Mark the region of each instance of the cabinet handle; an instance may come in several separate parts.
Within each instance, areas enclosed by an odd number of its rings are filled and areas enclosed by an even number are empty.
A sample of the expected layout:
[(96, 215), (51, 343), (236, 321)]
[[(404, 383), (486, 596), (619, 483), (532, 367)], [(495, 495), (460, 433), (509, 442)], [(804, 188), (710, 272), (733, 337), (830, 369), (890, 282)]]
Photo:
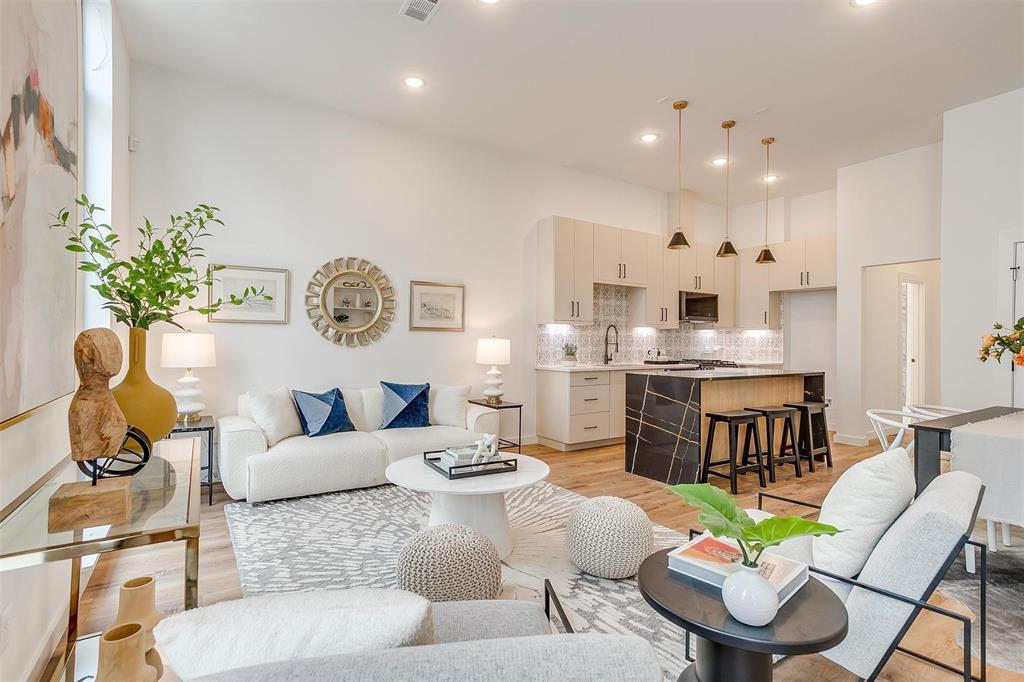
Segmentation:
[(625, 263), (622, 265), (623, 273), (623, 278), (625, 279), (627, 276), (627, 266)]
[(586, 381), (592, 380), (596, 380), (600, 378), (598, 377), (584, 377), (582, 378)]
[(579, 318), (580, 316), (580, 306), (579, 301), (576, 301), (576, 317)]
[(764, 313), (764, 324), (767, 325), (768, 321), (768, 315), (766, 310)]
[(597, 398), (589, 398), (582, 401), (587, 402), (597, 401), (599, 399)]
[(698, 288), (702, 290), (702, 276), (700, 276), (698, 277), (699, 281)]
[(804, 284), (804, 271), (801, 271), (800, 276), (800, 285), (803, 286)]
[(806, 273), (806, 282), (809, 287), (810, 285), (810, 273), (808, 270)]
[(694, 288), (697, 289), (698, 287), (698, 278), (695, 274), (694, 281)]
[(592, 425), (594, 426), (588, 426), (584, 427), (584, 430), (590, 430), (598, 428), (596, 425)]

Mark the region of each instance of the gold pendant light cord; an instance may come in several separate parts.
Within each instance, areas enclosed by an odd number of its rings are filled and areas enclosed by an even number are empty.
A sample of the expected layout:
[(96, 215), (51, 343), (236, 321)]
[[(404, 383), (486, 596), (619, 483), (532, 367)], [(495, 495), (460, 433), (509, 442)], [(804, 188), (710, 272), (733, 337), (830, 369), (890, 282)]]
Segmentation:
[(678, 115), (677, 144), (677, 204), (677, 225), (681, 230), (682, 224), (682, 206), (683, 202), (682, 197), (682, 108), (678, 108)]
[(727, 241), (729, 240), (730, 230), (730, 219), (729, 202), (730, 186), (731, 164), (731, 153), (730, 149), (731, 137), (731, 126), (726, 127), (727, 141), (726, 164), (726, 181), (725, 204), (725, 236)]
[(767, 249), (768, 243), (769, 208), (768, 204), (769, 190), (769, 183), (766, 179), (769, 177), (770, 161), (770, 147), (771, 143), (767, 142), (765, 145), (766, 153), (766, 166), (765, 177), (763, 181), (765, 186), (764, 192), (765, 200), (765, 230), (764, 244)]

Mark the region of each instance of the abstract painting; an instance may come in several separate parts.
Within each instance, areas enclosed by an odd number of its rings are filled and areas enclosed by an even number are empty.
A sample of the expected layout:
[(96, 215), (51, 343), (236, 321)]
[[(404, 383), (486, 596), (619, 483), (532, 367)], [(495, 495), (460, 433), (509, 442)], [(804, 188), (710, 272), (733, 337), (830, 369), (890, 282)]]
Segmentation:
[(464, 331), (464, 285), (417, 281), (412, 281), (410, 292), (411, 303), (410, 308), (410, 330), (435, 331)]
[(76, 0), (3, 0), (0, 4), (0, 423), (73, 391), (75, 383), (72, 352), (76, 328), (76, 290), (77, 278), (75, 255), (64, 249), (64, 234), (49, 227), (52, 215), (64, 207), (74, 211), (77, 192), (79, 122), (79, 8)]
[(289, 271), (285, 269), (262, 268), (228, 265), (215, 273), (213, 286), (209, 289), (209, 299), (211, 303), (219, 298), (227, 302), (232, 294), (242, 298), (246, 289), (261, 290), (272, 299), (250, 296), (240, 305), (225, 304), (219, 311), (208, 316), (210, 322), (274, 323), (281, 324), (288, 323)]

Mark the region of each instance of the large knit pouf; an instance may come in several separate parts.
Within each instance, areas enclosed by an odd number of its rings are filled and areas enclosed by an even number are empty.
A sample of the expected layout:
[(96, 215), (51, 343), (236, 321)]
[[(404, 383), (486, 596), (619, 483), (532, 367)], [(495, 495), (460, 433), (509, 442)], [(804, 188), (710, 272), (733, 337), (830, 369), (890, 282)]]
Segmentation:
[(400, 552), (397, 563), (397, 587), (420, 595), (434, 602), (486, 599), (493, 599), (498, 595), (501, 585), (501, 563), (496, 547), (490, 539), (475, 529), (455, 524), (440, 524), (417, 532)]
[(590, 499), (582, 503), (571, 513), (567, 524), (565, 541), (566, 549), (573, 563), (584, 572), (599, 577), (614, 579), (626, 578), (636, 575), (642, 562), (653, 552), (653, 525), (643, 510), (634, 503), (617, 497), (603, 496)]

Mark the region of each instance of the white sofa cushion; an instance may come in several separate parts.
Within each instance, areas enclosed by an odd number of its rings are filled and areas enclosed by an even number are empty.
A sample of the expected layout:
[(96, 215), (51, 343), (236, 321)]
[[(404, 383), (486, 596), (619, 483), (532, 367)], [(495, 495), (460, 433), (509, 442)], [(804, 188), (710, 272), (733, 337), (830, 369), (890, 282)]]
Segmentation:
[(812, 540), (814, 563), (817, 567), (845, 577), (853, 577), (859, 573), (881, 537), (912, 502), (916, 488), (912, 465), (905, 449), (895, 448), (859, 462), (842, 474), (823, 501), (818, 520), (844, 531), (833, 536), (819, 536)]
[(471, 389), (470, 385), (447, 386), (431, 384), (428, 396), (428, 403), (429, 421), (431, 425), (438, 425), (458, 427), (466, 427), (467, 403)]
[(378, 430), (383, 419), (383, 393), (381, 388), (377, 386), (372, 388), (341, 388), (342, 392), (350, 418), (358, 430), (364, 432), (372, 432)]
[(344, 590), (327, 590), (254, 596), (182, 612), (164, 618), (153, 631), (161, 653), (172, 670), (185, 680), (237, 668), (274, 662), (431, 644), (434, 640), (430, 601), (418, 595), (399, 590), (360, 587)]
[(282, 387), (273, 391), (265, 392), (256, 392), (250, 391), (247, 395), (247, 406), (253, 420), (260, 428), (266, 437), (268, 446), (272, 447), (282, 439), (303, 434), (302, 427), (291, 395), (287, 388)]
[(481, 436), (466, 429), (449, 426), (431, 426), (427, 427), (388, 429), (374, 432), (372, 435), (384, 445), (387, 451), (387, 462), (391, 463), (410, 456), (422, 457), (424, 451), (439, 450), (447, 447), (473, 444)]
[(387, 452), (382, 442), (372, 434), (351, 431), (310, 438), (302, 435), (285, 439), (264, 453), (253, 455), (248, 460), (248, 501), (253, 502), (309, 495), (339, 490), (353, 489), (385, 484), (384, 471), (388, 462)]

